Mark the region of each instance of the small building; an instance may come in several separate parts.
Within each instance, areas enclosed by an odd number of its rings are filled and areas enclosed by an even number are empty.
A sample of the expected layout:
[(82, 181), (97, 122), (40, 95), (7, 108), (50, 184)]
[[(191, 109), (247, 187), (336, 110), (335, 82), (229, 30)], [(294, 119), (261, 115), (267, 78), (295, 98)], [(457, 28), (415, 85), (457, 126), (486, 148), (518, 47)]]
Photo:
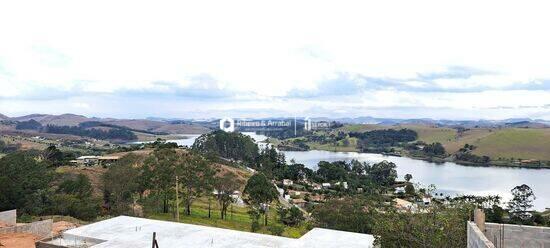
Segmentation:
[(318, 203), (324, 202), (326, 201), (324, 195), (313, 195), (308, 197), (310, 198), (309, 199), (314, 202), (320, 202)]
[(316, 183), (312, 183), (313, 190), (321, 190), (322, 189), (322, 185)]
[(357, 190), (358, 193), (363, 193), (364, 190), (362, 189), (364, 188), (358, 187)]
[(96, 165), (98, 162), (98, 156), (81, 156), (76, 159), (78, 165), (91, 166)]
[(337, 182), (333, 185), (338, 186), (342, 185), (341, 186), (345, 189), (348, 189), (348, 185), (347, 182)]
[(425, 205), (429, 205), (431, 202), (431, 198), (429, 197), (424, 197), (423, 196), (422, 201), (424, 204)]
[(403, 199), (397, 198), (396, 198), (392, 200), (396, 208), (400, 211), (416, 211), (416, 205), (413, 203)]
[(331, 185), (330, 183), (322, 183), (322, 187), (324, 188), (328, 188), (332, 186)]
[(302, 191), (292, 190), (288, 190), (288, 194), (290, 194), (292, 196), (302, 196), (308, 194), (308, 192)]
[(289, 179), (283, 179), (283, 185), (285, 186), (289, 186), (293, 185), (293, 181)]
[(294, 199), (293, 198), (292, 203), (299, 207), (303, 207), (301, 208), (305, 207), (305, 206), (307, 203), (308, 202), (303, 199)]
[(405, 187), (396, 187), (394, 191), (395, 194), (404, 194), (405, 192)]
[(104, 166), (109, 166), (119, 160), (120, 157), (118, 156), (100, 156), (96, 159), (98, 159), (98, 164)]

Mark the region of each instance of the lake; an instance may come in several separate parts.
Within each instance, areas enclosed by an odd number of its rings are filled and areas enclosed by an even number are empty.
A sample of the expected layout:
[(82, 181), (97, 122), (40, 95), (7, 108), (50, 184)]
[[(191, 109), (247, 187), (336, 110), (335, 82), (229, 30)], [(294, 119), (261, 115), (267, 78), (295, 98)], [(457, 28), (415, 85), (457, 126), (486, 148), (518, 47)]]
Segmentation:
[[(517, 185), (526, 184), (532, 188), (536, 196), (535, 207), (538, 211), (550, 207), (550, 169), (535, 169), (500, 167), (481, 167), (465, 166), (450, 162), (440, 163), (435, 163), (403, 157), (387, 156), (379, 154), (350, 152), (337, 152), (313, 150), (311, 151), (283, 151), (287, 160), (294, 159), (297, 163), (301, 163), (314, 170), (317, 168), (317, 163), (322, 160), (331, 162), (341, 160), (349, 161), (353, 159), (363, 162), (374, 163), (386, 160), (396, 164), (399, 178), (403, 179), (405, 173), (413, 176), (412, 182), (427, 186), (431, 184), (436, 185), (438, 192), (453, 196), (457, 194), (473, 194), (477, 195), (498, 194), (508, 201), (511, 197), (510, 190)], [(181, 145), (191, 146), (198, 135), (184, 135), (185, 139), (171, 141)], [(253, 138), (262, 145), (266, 137), (252, 133), (245, 133)]]

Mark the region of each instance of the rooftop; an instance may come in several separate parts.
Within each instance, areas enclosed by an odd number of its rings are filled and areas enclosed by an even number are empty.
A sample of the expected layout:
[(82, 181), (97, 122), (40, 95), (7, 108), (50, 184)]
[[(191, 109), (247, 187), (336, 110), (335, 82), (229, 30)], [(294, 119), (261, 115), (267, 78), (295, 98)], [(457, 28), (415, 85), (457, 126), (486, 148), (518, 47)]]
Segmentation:
[(98, 248), (105, 247), (147, 247), (151, 246), (153, 232), (156, 232), (159, 247), (315, 247), (319, 248), (328, 247), (373, 247), (374, 238), (372, 235), (315, 228), (300, 238), (296, 239), (218, 228), (171, 222), (124, 216), (113, 218), (66, 231), (61, 238), (48, 241), (52, 244), (68, 245), (75, 244), (86, 244), (90, 247)]

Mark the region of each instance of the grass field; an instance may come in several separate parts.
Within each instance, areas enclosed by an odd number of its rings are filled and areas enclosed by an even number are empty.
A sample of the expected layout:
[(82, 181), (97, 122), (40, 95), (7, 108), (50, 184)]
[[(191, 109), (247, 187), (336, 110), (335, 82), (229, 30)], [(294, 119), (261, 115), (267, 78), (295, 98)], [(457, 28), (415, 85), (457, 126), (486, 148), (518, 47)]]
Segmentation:
[[(203, 225), (208, 226), (223, 228), (250, 232), (251, 223), (252, 221), (248, 213), (249, 208), (233, 205), (233, 211), (228, 210), (228, 215), (226, 220), (221, 220), (220, 217), (219, 207), (216, 201), (213, 198), (212, 205), (211, 218), (208, 218), (208, 201), (206, 198), (202, 198), (195, 201), (191, 209), (191, 216), (185, 216), (183, 206), (180, 206), (180, 222), (191, 224)], [(307, 224), (303, 224), (296, 227), (286, 227), (283, 236), (294, 238), (299, 238), (308, 231)], [(175, 221), (174, 214), (172, 213), (153, 213), (146, 216), (149, 218), (170, 221)], [(277, 220), (275, 208), (270, 209), (268, 221), (268, 226), (274, 224), (281, 225)], [(257, 232), (267, 234), (271, 234), (267, 228), (263, 224), (263, 216), (261, 222), (261, 229)]]
[(506, 129), (496, 130), (490, 134), (472, 143), (478, 147), (474, 152), (476, 154), (489, 156), (494, 159), (503, 158), (550, 160), (550, 129), (535, 129), (513, 128)]
[[(443, 144), (447, 152), (451, 154), (456, 152), (466, 144), (472, 144), (478, 147), (473, 152), (478, 155), (486, 155), (493, 159), (504, 158), (550, 160), (550, 128), (504, 128), (500, 129), (480, 128), (473, 128), (466, 131), (459, 135), (456, 129), (443, 127), (437, 127), (425, 125), (400, 125), (392, 126), (370, 125), (355, 124), (343, 126), (340, 130), (345, 131), (362, 132), (379, 129), (386, 129), (390, 128), (395, 129), (408, 128), (418, 132), (418, 139), (427, 143), (439, 142)], [(341, 146), (312, 144), (308, 144), (312, 149), (316, 149), (334, 151), (355, 151), (355, 144), (351, 144), (347, 147), (342, 145)]]
[(401, 125), (396, 127), (397, 129), (404, 128), (412, 129), (418, 133), (418, 139), (427, 143), (433, 143), (438, 142), (444, 144), (452, 141), (456, 139), (457, 130), (450, 128), (440, 128), (428, 126), (418, 125)]

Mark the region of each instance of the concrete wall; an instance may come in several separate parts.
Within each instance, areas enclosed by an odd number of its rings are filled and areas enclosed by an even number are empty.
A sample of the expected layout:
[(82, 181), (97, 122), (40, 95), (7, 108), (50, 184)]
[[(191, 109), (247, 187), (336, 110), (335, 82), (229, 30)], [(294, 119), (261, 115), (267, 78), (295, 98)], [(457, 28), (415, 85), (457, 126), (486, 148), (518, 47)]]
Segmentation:
[(485, 236), (481, 230), (480, 230), (474, 222), (468, 221), (467, 226), (467, 248), (495, 248), (494, 244), (489, 241)]
[(37, 236), (41, 238), (45, 238), (51, 236), (53, 223), (52, 219), (48, 219), (48, 220), (41, 221), (19, 225), (17, 226), (2, 228), (0, 228), (0, 234), (11, 233), (30, 233)]
[(516, 247), (521, 248), (550, 248), (550, 228), (546, 227), (527, 226), (517, 225), (486, 223), (485, 226), (485, 236), (494, 243), (497, 248), (505, 247), (510, 248)]
[(15, 208), (14, 210), (11, 210), (0, 212), (0, 222), (3, 222), (10, 225), (16, 225), (16, 220), (17, 216)]

